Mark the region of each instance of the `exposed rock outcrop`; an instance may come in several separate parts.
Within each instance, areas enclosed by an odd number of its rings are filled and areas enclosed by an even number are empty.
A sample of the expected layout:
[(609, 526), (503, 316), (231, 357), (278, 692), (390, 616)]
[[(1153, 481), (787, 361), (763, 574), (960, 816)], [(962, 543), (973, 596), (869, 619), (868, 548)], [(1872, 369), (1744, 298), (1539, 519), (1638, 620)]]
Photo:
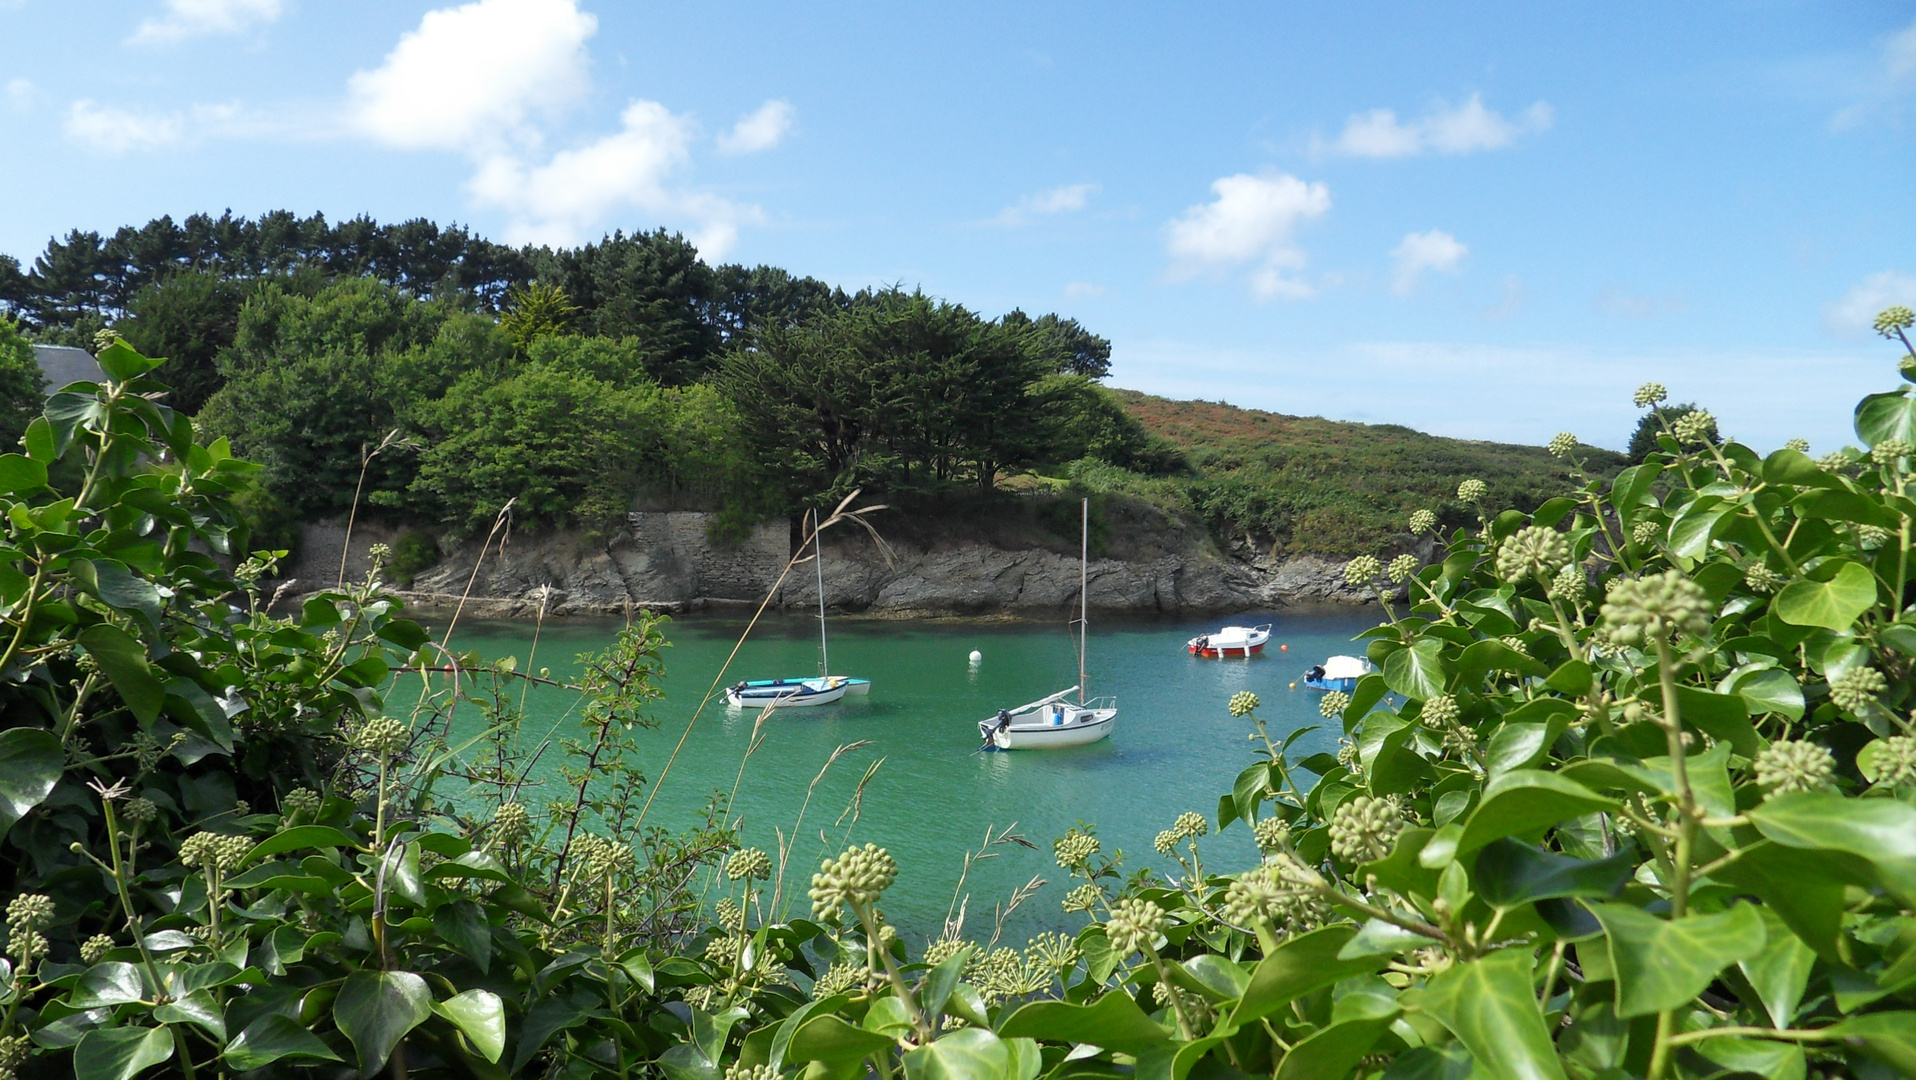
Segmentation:
[[(403, 593), (412, 607), (427, 612), (451, 610), (472, 585), (464, 611), (475, 616), (530, 617), (544, 605), (548, 615), (614, 615), (640, 609), (676, 612), (756, 605), (775, 588), (774, 607), (808, 608), (817, 605), (816, 573), (809, 560), (784, 573), (800, 534), (785, 522), (765, 523), (733, 542), (716, 541), (708, 534), (713, 515), (696, 512), (640, 512), (614, 533), (594, 538), (569, 532), (511, 536), (487, 547), (475, 577), (480, 541), (448, 544), (443, 562), (416, 577)], [(1080, 584), (1075, 514), (1067, 530), (1032, 516), (991, 522), (958, 516), (949, 521), (876, 517), (885, 547), (853, 524), (826, 531), (824, 588), (828, 606), (837, 611), (893, 617), (1052, 614), (1075, 605)], [(1341, 561), (1306, 555), (1248, 560), (1221, 555), (1200, 531), (1136, 506), (1116, 508), (1101, 522), (1088, 571), (1088, 594), (1093, 611), (1134, 614), (1201, 614), (1324, 602), (1361, 603), (1368, 599), (1344, 584)], [(299, 592), (332, 585), (339, 573), (342, 523), (307, 525), (298, 564)], [(354, 527), (347, 577), (363, 576), (372, 543), (395, 544), (398, 530), (364, 520)]]

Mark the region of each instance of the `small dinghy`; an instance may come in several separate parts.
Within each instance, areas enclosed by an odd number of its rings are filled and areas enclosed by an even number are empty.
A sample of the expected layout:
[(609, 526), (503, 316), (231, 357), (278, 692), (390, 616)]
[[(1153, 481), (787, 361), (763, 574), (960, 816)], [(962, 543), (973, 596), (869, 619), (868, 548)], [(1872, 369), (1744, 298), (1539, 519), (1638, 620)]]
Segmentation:
[(1227, 626), (1215, 632), (1198, 636), (1187, 641), (1187, 649), (1191, 654), (1204, 657), (1220, 658), (1234, 655), (1248, 657), (1263, 650), (1271, 635), (1272, 628), (1271, 624), (1263, 624), (1255, 627)]
[[(843, 677), (804, 678), (743, 681), (726, 689), (725, 696), (729, 705), (740, 708), (799, 707), (829, 704), (840, 700), (852, 691), (850, 684), (854, 681)], [(863, 693), (870, 688), (866, 680), (856, 680), (864, 684), (856, 693)]]
[(1322, 665), (1315, 666), (1305, 673), (1303, 680), (1305, 686), (1311, 689), (1330, 691), (1334, 690), (1348, 693), (1354, 690), (1359, 679), (1373, 671), (1368, 659), (1344, 655), (1329, 657)]

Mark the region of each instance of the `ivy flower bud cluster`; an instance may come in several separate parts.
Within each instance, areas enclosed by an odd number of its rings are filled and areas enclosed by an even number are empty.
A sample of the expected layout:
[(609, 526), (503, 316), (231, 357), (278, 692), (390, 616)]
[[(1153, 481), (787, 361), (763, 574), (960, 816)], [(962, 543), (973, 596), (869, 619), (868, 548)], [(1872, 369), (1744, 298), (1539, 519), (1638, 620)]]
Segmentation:
[(1369, 555), (1362, 555), (1350, 560), (1344, 568), (1344, 577), (1347, 584), (1360, 589), (1367, 586), (1381, 573), (1382, 568), (1378, 559)]
[(1420, 715), (1426, 725), (1435, 728), (1446, 728), (1456, 724), (1460, 715), (1460, 707), (1455, 697), (1447, 694), (1432, 696), (1424, 702)]
[(1816, 459), (1816, 463), (1822, 470), (1834, 472), (1841, 471), (1850, 467), (1853, 462), (1847, 451), (1839, 450), (1830, 453)]
[(517, 802), (507, 802), (501, 804), (494, 812), (489, 825), (489, 831), (492, 838), (502, 845), (510, 846), (523, 842), (530, 834), (530, 815), (524, 806)]
[(1501, 643), (1518, 654), (1528, 656), (1527, 644), (1521, 638), (1513, 635), (1502, 637)]
[(1872, 463), (1881, 466), (1893, 465), (1901, 460), (1916, 454), (1916, 449), (1909, 441), (1899, 438), (1888, 438), (1880, 441), (1870, 448), (1870, 456)]
[(1792, 793), (1820, 790), (1828, 787), (1834, 773), (1835, 759), (1825, 747), (1806, 741), (1779, 741), (1773, 743), (1757, 756), (1754, 767), (1758, 784), (1766, 790), (1765, 798)]
[(322, 804), (322, 798), (316, 791), (303, 787), (296, 787), (285, 794), (281, 800), (282, 816), (286, 818), (302, 818), (310, 821), (316, 818)]
[(1408, 526), (1410, 532), (1414, 535), (1423, 535), (1433, 531), (1438, 525), (1435, 513), (1427, 509), (1420, 509), (1413, 512), (1409, 517)]
[(137, 797), (128, 801), (120, 811), (121, 817), (130, 825), (136, 829), (142, 828), (156, 819), (158, 815), (157, 805), (150, 800), (143, 797)]
[(841, 961), (835, 963), (822, 975), (814, 983), (812, 994), (813, 1000), (819, 1000), (852, 990), (863, 981), (865, 972), (861, 967), (847, 962)]
[(1792, 450), (1801, 453), (1806, 453), (1810, 448), (1810, 444), (1808, 440), (1800, 437), (1787, 440), (1784, 446), (1785, 449)]
[(1745, 572), (1744, 584), (1753, 591), (1762, 594), (1768, 594), (1780, 588), (1787, 578), (1760, 563), (1751, 565)]
[(1363, 863), (1376, 861), (1387, 856), (1404, 823), (1396, 803), (1388, 798), (1359, 795), (1342, 802), (1333, 814), (1330, 829), (1332, 852), (1351, 863)]
[(1528, 526), (1509, 537), (1499, 547), (1496, 560), (1496, 572), (1506, 582), (1520, 582), (1534, 577), (1548, 579), (1570, 562), (1571, 554), (1567, 537), (1553, 529), (1540, 526)]
[(717, 923), (724, 930), (735, 933), (743, 929), (745, 922), (745, 914), (742, 908), (728, 896), (720, 899), (715, 906), (714, 911)]
[(1277, 920), (1284, 894), (1264, 867), (1260, 867), (1242, 875), (1227, 888), (1222, 911), (1226, 921), (1242, 926), (1250, 925), (1261, 921), (1269, 922)]
[(379, 717), (368, 721), (354, 733), (353, 742), (357, 748), (376, 757), (389, 758), (404, 750), (411, 734), (401, 721), (387, 717)]
[(1102, 896), (1101, 890), (1096, 885), (1087, 883), (1071, 890), (1062, 901), (1063, 910), (1068, 913), (1093, 911)]
[(1830, 698), (1840, 707), (1854, 713), (1862, 713), (1875, 701), (1877, 696), (1888, 690), (1888, 683), (1881, 673), (1870, 667), (1860, 666), (1845, 670), (1830, 681)]
[(1672, 432), (1680, 443), (1705, 443), (1711, 440), (1715, 434), (1716, 422), (1712, 414), (1704, 410), (1693, 410), (1678, 418), (1672, 425)]
[(1052, 971), (1068, 969), (1080, 959), (1081, 952), (1073, 939), (1062, 934), (1051, 932), (1042, 932), (1027, 942), (1027, 961)]
[(7, 953), (23, 966), (48, 955), (49, 947), (45, 938), (40, 932), (53, 922), (55, 913), (52, 899), (42, 894), (21, 894), (9, 902), (6, 909), (8, 936)]
[(741, 849), (730, 856), (725, 863), (724, 872), (727, 878), (732, 881), (747, 880), (764, 880), (770, 878), (772, 871), (771, 861), (768, 854), (761, 849), (752, 847)]
[(594, 834), (586, 834), (577, 841), (581, 869), (586, 879), (596, 881), (609, 880), (622, 873), (628, 873), (636, 867), (636, 856), (628, 845)]
[(1351, 696), (1340, 690), (1333, 690), (1324, 695), (1323, 699), (1317, 703), (1317, 711), (1327, 720), (1334, 720), (1343, 715), (1345, 709), (1350, 708)]
[(1874, 330), (1885, 338), (1893, 338), (1901, 331), (1909, 329), (1916, 324), (1916, 315), (1909, 307), (1901, 305), (1887, 307), (1877, 315), (1874, 321)]
[(1667, 391), (1663, 384), (1652, 381), (1643, 384), (1636, 390), (1633, 398), (1634, 404), (1640, 407), (1649, 407), (1667, 399)]
[(1397, 556), (1389, 563), (1386, 572), (1390, 580), (1395, 584), (1403, 584), (1415, 575), (1419, 567), (1419, 562), (1416, 555), (1405, 553)]
[(1206, 835), (1209, 830), (1208, 821), (1203, 815), (1193, 811), (1187, 811), (1182, 813), (1175, 819), (1173, 827), (1179, 838), (1194, 838)]
[(1120, 956), (1127, 956), (1151, 945), (1169, 921), (1165, 913), (1155, 902), (1139, 899), (1122, 899), (1115, 904), (1105, 924), (1106, 937)]
[(1272, 855), (1287, 849), (1290, 845), (1291, 831), (1288, 823), (1276, 818), (1266, 818), (1257, 821), (1253, 829), (1254, 839), (1261, 853), (1265, 855)]
[(1632, 526), (1631, 535), (1632, 542), (1638, 546), (1643, 547), (1652, 545), (1661, 535), (1662, 530), (1658, 523), (1644, 519)]
[(180, 846), (178, 854), (182, 864), (190, 868), (202, 867), (221, 874), (238, 866), (253, 847), (252, 841), (245, 836), (225, 835), (209, 832), (199, 832), (190, 837)]
[(1488, 494), (1487, 484), (1481, 480), (1473, 478), (1462, 481), (1457, 490), (1457, 496), (1459, 500), (1472, 503), (1481, 502)]
[(1257, 694), (1250, 691), (1240, 691), (1233, 694), (1229, 700), (1228, 707), (1230, 714), (1234, 717), (1242, 717), (1249, 714), (1258, 708), (1261, 702)]
[(1875, 754), (1874, 763), (1877, 776), (1876, 783), (1888, 788), (1896, 788), (1916, 781), (1916, 736), (1892, 736), (1881, 741)]
[(814, 875), (809, 893), (815, 918), (826, 918), (835, 914), (845, 905), (860, 907), (874, 903), (895, 880), (898, 866), (886, 849), (868, 843), (861, 847), (849, 847), (838, 857), (824, 860), (818, 873)]
[(728, 1067), (724, 1075), (724, 1080), (778, 1080), (779, 1071), (769, 1062), (750, 1065), (739, 1062)]
[(106, 934), (95, 934), (82, 944), (80, 951), (82, 962), (90, 966), (101, 962), (114, 947), (114, 942), (112, 937)]
[(969, 954), (977, 951), (978, 946), (971, 942), (955, 938), (941, 938), (930, 945), (924, 955), (924, 964), (935, 967), (960, 954)]
[(1576, 448), (1578, 444), (1577, 437), (1571, 432), (1560, 432), (1549, 441), (1546, 448), (1549, 453), (1559, 458), (1567, 458)]
[(1583, 567), (1575, 563), (1568, 563), (1559, 570), (1548, 587), (1547, 594), (1550, 598), (1564, 603), (1573, 604), (1581, 603), (1584, 599), (1587, 591), (1587, 576)]
[(1084, 867), (1090, 858), (1096, 855), (1101, 849), (1101, 842), (1095, 837), (1074, 829), (1054, 842), (1054, 853), (1058, 864), (1062, 869), (1075, 870)]
[(1601, 610), (1611, 642), (1627, 646), (1647, 646), (1678, 632), (1701, 634), (1709, 628), (1710, 603), (1703, 589), (1676, 570), (1637, 579), (1617, 579), (1611, 586)]

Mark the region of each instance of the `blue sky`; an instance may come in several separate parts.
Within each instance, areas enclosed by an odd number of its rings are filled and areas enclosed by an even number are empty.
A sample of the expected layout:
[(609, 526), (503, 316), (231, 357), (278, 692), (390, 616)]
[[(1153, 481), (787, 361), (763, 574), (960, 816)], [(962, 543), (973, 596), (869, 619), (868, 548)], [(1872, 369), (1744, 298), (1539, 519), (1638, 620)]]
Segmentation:
[(1071, 314), (1114, 341), (1114, 385), (1479, 438), (1541, 442), (1560, 429), (1619, 447), (1634, 421), (1630, 390), (1650, 377), (1714, 410), (1729, 433), (1764, 448), (1801, 434), (1825, 450), (1850, 439), (1848, 411), (1860, 394), (1894, 385), (1894, 355), (1866, 326), (1875, 308), (1916, 298), (1916, 17), (1908, 3), (1145, 5), (1126, 4), (798, 5), (610, 3), (605, 0), (482, 0), (467, 4), (286, 0), (0, 0), (0, 250), (29, 260), (52, 234), (228, 208), (461, 221), (496, 239), (573, 242), (616, 229), (680, 228), (724, 260), (771, 263), (847, 286), (903, 282), (994, 315), (1014, 307)]

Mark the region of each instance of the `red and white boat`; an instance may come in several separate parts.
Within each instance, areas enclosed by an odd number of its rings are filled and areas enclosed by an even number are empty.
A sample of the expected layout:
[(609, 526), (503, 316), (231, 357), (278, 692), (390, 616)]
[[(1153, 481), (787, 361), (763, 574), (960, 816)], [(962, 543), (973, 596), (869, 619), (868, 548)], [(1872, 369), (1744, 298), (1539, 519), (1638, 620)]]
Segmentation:
[(1215, 632), (1198, 636), (1187, 642), (1187, 650), (1194, 655), (1216, 658), (1235, 656), (1248, 657), (1263, 650), (1271, 635), (1272, 627), (1269, 623), (1254, 627), (1226, 626)]

